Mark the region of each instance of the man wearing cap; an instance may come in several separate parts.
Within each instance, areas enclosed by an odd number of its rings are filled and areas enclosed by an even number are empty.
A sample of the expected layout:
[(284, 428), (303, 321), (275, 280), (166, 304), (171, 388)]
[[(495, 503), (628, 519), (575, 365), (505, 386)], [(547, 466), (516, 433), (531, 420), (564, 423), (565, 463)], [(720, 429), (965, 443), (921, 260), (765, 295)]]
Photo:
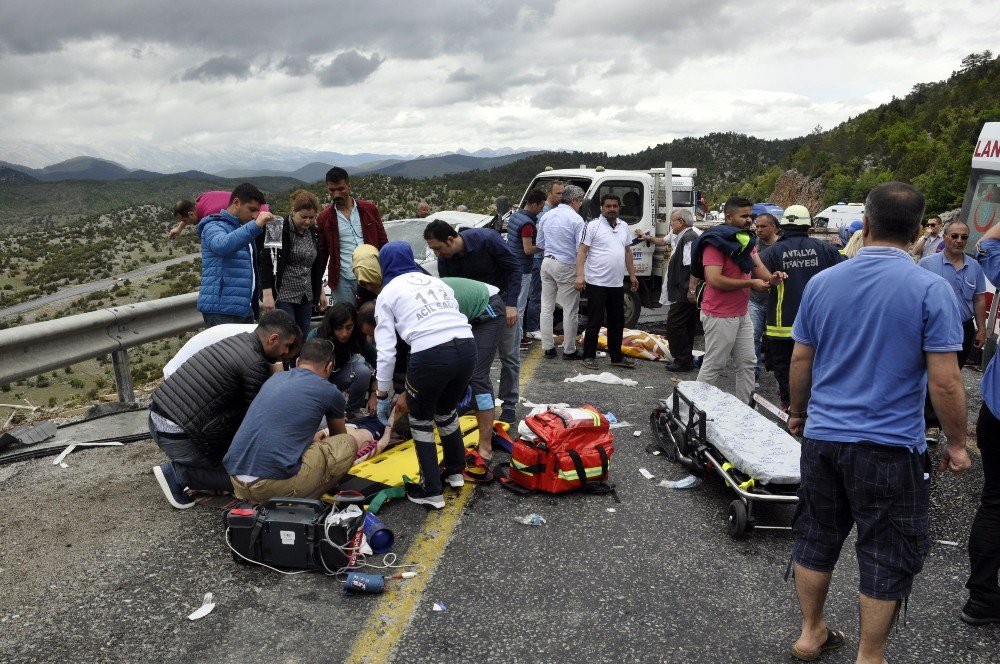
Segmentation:
[(781, 236), (773, 246), (762, 251), (760, 260), (769, 271), (787, 273), (787, 278), (769, 290), (767, 304), (765, 333), (767, 337), (775, 376), (778, 383), (782, 410), (787, 410), (790, 401), (789, 386), (789, 371), (794, 342), (791, 337), (793, 323), (807, 283), (819, 272), (840, 262), (844, 257), (831, 244), (808, 236), (811, 220), (808, 210), (803, 205), (793, 205), (786, 209), (781, 226)]
[(919, 259), (922, 259), (932, 255), (937, 252), (944, 239), (942, 232), (942, 222), (940, 216), (930, 216), (926, 223), (926, 232), (916, 243), (913, 248), (911, 253)]

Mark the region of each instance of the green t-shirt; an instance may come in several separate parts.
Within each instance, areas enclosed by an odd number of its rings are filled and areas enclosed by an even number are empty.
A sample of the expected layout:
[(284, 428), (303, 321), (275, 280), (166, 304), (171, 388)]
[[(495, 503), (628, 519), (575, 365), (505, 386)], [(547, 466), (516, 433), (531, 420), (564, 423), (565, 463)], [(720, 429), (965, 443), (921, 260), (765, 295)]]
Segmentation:
[(479, 317), (485, 310), (490, 298), (489, 291), (484, 283), (468, 279), (455, 277), (443, 277), (442, 281), (454, 290), (459, 306), (459, 311), (471, 321)]

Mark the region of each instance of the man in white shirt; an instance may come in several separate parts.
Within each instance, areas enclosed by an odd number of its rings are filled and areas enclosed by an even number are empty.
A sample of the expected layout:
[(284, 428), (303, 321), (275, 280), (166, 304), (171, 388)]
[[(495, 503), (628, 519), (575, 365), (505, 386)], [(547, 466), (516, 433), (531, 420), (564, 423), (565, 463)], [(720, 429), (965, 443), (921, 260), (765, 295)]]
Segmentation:
[[(197, 334), (185, 343), (177, 353), (163, 368), (163, 379), (170, 377), (178, 368), (199, 351), (224, 339), (245, 332), (250, 332), (256, 330), (257, 324), (222, 324), (208, 328)], [(280, 371), (283, 366), (283, 362), (287, 362), (296, 357), (303, 344), (304, 338), (300, 332), (287, 353), (281, 357), (281, 361), (272, 365), (272, 371)]]
[(574, 286), (580, 292), (586, 287), (588, 301), (588, 321), (585, 335), (582, 359), (584, 367), (594, 370), (598, 368), (596, 357), (599, 331), (606, 318), (608, 355), (611, 359), (611, 365), (626, 368), (634, 368), (634, 363), (623, 356), (621, 347), (624, 327), (624, 291), (623, 278), (627, 268), (632, 291), (637, 291), (638, 285), (631, 250), (631, 234), (626, 223), (618, 219), (621, 205), (620, 197), (613, 194), (605, 194), (601, 199), (601, 216), (586, 225), (580, 244), (576, 262), (576, 280)]
[(926, 223), (926, 232), (914, 245), (911, 253), (918, 259), (918, 261), (933, 255), (939, 251), (944, 239), (942, 232), (943, 228), (942, 219), (938, 216), (930, 216)]

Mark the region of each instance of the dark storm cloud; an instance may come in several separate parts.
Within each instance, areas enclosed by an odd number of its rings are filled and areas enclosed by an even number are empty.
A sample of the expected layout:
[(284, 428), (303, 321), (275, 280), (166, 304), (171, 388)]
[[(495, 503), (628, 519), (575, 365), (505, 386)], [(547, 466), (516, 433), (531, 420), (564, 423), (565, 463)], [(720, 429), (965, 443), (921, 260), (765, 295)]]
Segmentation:
[(239, 80), (243, 80), (249, 77), (250, 71), (249, 63), (231, 56), (219, 56), (210, 59), (198, 66), (185, 71), (180, 78), (185, 81), (201, 80), (205, 81), (220, 80), (231, 77)]
[(366, 57), (355, 50), (351, 50), (338, 54), (331, 63), (317, 72), (317, 76), (321, 84), (325, 87), (340, 87), (352, 85), (363, 81), (369, 77), (385, 60), (377, 54)]
[(314, 64), (310, 58), (306, 56), (287, 56), (277, 63), (277, 68), (291, 76), (301, 77), (313, 72), (315, 68)]
[(446, 78), (446, 83), (470, 83), (477, 82), (480, 78), (480, 77), (467, 71), (465, 67), (461, 67), (453, 72)]

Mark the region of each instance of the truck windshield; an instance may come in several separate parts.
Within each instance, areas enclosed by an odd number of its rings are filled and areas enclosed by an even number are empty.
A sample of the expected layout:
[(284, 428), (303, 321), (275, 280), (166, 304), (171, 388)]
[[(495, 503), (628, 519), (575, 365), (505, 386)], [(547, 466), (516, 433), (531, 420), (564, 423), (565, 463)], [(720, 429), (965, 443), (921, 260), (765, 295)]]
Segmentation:
[(552, 182), (561, 182), (564, 184), (570, 184), (578, 186), (585, 192), (589, 190), (591, 183), (591, 179), (583, 177), (571, 177), (571, 178), (551, 176), (542, 176), (535, 179), (524, 193), (519, 205), (519, 207), (523, 207), (524, 203), (524, 199), (531, 190), (539, 189), (548, 195), (549, 187)]

